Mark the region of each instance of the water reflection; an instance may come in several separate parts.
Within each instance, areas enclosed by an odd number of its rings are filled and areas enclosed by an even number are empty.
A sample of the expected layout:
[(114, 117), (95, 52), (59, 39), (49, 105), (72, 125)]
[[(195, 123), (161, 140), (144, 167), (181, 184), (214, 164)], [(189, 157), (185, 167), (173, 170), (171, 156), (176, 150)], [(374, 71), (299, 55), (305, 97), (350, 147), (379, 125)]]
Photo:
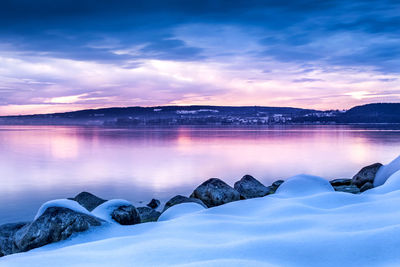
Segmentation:
[(89, 127), (19, 126), (12, 127), (0, 126), (0, 223), (22, 219), (30, 219), (41, 203), (50, 199), (72, 196), (83, 190), (90, 191), (105, 198), (125, 198), (132, 201), (146, 201), (152, 197), (166, 199), (175, 194), (189, 194), (193, 188), (206, 179), (212, 177), (219, 177), (232, 184), (243, 175), (249, 173), (267, 184), (278, 178), (286, 178), (299, 173), (310, 173), (328, 178), (350, 177), (364, 165), (378, 161), (386, 163), (400, 154), (400, 128), (391, 126), (295, 126), (260, 128), (164, 128), (118, 129)]

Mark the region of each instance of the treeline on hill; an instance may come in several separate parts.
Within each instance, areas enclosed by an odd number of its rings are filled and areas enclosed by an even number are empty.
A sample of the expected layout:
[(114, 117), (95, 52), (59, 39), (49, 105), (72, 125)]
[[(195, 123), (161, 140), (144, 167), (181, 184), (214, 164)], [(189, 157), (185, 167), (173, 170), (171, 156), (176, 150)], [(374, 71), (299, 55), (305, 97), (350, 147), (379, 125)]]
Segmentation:
[(354, 107), (346, 111), (333, 110), (325, 111), (285, 107), (260, 107), (256, 106), (248, 107), (210, 106), (175, 106), (141, 107), (108, 108), (84, 110), (71, 112), (35, 115), (13, 116), (8, 116), (0, 117), (0, 124), (35, 124), (40, 125), (44, 124), (55, 125), (95, 125), (118, 126), (159, 125), (257, 125), (280, 124), (325, 124), (366, 123), (400, 123), (400, 103), (377, 103)]

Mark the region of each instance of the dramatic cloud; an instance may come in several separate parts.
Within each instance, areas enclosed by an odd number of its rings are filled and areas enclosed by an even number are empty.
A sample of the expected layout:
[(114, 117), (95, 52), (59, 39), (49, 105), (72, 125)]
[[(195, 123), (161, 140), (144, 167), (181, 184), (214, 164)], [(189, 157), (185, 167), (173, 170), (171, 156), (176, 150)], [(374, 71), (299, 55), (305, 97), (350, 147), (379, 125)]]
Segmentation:
[(369, 102), (400, 102), (400, 5), (398, 1), (246, 1), (145, 1), (41, 0), (35, 1), (11, 0), (2, 2), (0, 9), (0, 114), (45, 112), (98, 107), (144, 105), (187, 104), (303, 106), (325, 109), (342, 108)]

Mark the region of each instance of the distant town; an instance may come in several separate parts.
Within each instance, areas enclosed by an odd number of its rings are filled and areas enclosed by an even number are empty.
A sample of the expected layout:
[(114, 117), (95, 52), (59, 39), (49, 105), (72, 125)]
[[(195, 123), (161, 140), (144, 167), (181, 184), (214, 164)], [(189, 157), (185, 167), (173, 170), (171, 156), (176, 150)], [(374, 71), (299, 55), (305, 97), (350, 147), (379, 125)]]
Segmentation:
[(361, 106), (357, 106), (347, 110), (333, 110), (323, 111), (307, 109), (284, 107), (262, 107), (258, 106), (248, 107), (206, 106), (175, 106), (141, 107), (108, 108), (84, 110), (71, 112), (47, 114), (26, 115), (14, 116), (6, 116), (0, 117), (0, 124), (7, 125), (13, 124), (20, 125), (24, 124), (29, 125), (90, 125), (124, 127), (143, 126), (148, 126), (199, 125), (255, 125), (308, 124), (335, 124), (358, 123), (400, 123), (400, 103), (375, 103)]

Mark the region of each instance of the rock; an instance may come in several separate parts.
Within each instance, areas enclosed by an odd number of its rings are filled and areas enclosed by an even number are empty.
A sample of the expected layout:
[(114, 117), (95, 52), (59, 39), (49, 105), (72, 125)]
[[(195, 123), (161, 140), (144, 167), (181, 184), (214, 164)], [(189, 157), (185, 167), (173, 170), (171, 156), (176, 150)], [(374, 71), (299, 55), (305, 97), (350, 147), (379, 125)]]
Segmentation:
[(204, 204), (208, 207), (212, 207), (217, 206), (228, 203), (234, 201), (240, 200), (240, 193), (231, 187), (221, 180), (217, 178), (211, 178), (203, 183), (194, 190), (190, 197), (195, 198), (202, 200)]
[(273, 182), (271, 186), (278, 188), (283, 182), (284, 184), (284, 180), (278, 180), (274, 182)]
[(238, 191), (241, 195), (242, 196), (247, 199), (251, 198), (262, 197), (267, 195), (271, 193), (271, 190), (256, 179), (253, 177), (249, 175), (244, 175), (241, 180), (237, 181), (234, 185), (234, 189)]
[(148, 222), (152, 222), (157, 221), (159, 217), (161, 214), (160, 212), (156, 211), (152, 208), (148, 207), (138, 207), (137, 210), (139, 214), (141, 222), (142, 223)]
[(153, 209), (155, 209), (160, 206), (160, 201), (156, 199), (152, 199), (147, 205), (149, 207)]
[(373, 184), (370, 182), (366, 182), (362, 187), (361, 185), (360, 192), (363, 192), (370, 189), (374, 188)]
[(356, 186), (352, 184), (353, 185), (344, 185), (334, 186), (332, 187), (336, 190), (335, 191), (345, 192), (354, 194), (358, 194), (360, 193), (360, 189)]
[(359, 188), (361, 188), (364, 184), (368, 182), (372, 184), (373, 184), (376, 174), (382, 165), (381, 163), (376, 163), (371, 165), (370, 165), (363, 168), (352, 178), (352, 183), (358, 187)]
[(27, 224), (30, 224), (27, 222), (23, 222), (21, 223), (13, 223), (5, 224), (0, 226), (0, 257), (18, 252), (19, 252), (14, 243), (14, 236), (17, 231)]
[(282, 180), (278, 180), (274, 182), (269, 186), (267, 187), (270, 191), (270, 194), (274, 194), (277, 189), (278, 189), (280, 185), (284, 183), (284, 181)]
[(167, 201), (162, 212), (164, 212), (169, 208), (175, 205), (183, 203), (193, 202), (198, 204), (206, 208), (208, 207), (199, 199), (195, 198), (190, 198), (180, 195), (178, 195), (174, 197)]
[(128, 205), (130, 206), (119, 206), (118, 208), (114, 209), (112, 213), (111, 214), (112, 219), (113, 219), (117, 222), (122, 225), (130, 225), (137, 224), (141, 222), (141, 219), (137, 210), (133, 205)]
[(23, 252), (55, 242), (67, 239), (69, 237), (74, 233), (86, 231), (92, 226), (100, 226), (102, 222), (101, 220), (95, 217), (85, 214), (73, 211), (69, 209), (60, 207), (50, 207), (38, 218), (30, 224), (26, 224), (17, 231), (14, 236), (14, 240), (16, 248), (16, 252)]
[(330, 181), (330, 184), (333, 186), (344, 186), (342, 185), (348, 186), (352, 184), (352, 179), (348, 179), (344, 178), (342, 179), (335, 179)]
[(73, 198), (69, 198), (72, 200), (74, 200), (78, 202), (81, 206), (85, 207), (88, 211), (92, 211), (94, 209), (98, 206), (107, 201), (105, 200), (100, 198), (88, 192), (82, 192)]

